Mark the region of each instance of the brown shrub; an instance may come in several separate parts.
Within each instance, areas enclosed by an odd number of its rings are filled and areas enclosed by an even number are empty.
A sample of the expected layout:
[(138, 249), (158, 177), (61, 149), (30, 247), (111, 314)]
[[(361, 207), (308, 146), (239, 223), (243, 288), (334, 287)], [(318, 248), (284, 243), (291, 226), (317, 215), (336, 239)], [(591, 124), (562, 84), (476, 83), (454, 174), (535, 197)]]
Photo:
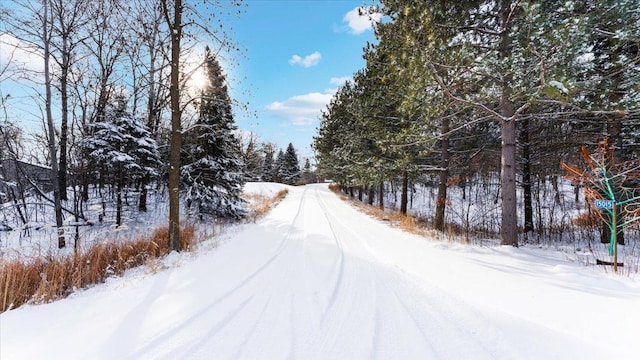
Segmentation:
[[(144, 264), (151, 259), (160, 258), (169, 253), (169, 244), (168, 227), (156, 229), (150, 237), (117, 243), (101, 242), (94, 245), (85, 251), (81, 251), (71, 256), (42, 258), (36, 258), (25, 261), (16, 260), (0, 263), (0, 313), (28, 302), (38, 303), (47, 302), (66, 297), (76, 289), (103, 282), (108, 277), (122, 274), (127, 270)], [(188, 225), (182, 229), (180, 236), (180, 250), (189, 250), (193, 248), (196, 228), (192, 225)]]
[(588, 211), (575, 217), (572, 221), (574, 225), (581, 227), (599, 227), (602, 225), (602, 221), (598, 214), (592, 211)]

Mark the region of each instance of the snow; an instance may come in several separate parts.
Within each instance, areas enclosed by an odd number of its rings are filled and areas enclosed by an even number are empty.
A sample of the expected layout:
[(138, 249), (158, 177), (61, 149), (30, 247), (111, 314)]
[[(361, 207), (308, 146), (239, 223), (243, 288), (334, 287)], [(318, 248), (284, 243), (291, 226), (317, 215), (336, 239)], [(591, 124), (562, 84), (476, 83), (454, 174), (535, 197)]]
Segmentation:
[[(240, 359), (600, 359), (605, 358), (636, 359), (640, 351), (636, 328), (640, 322), (640, 278), (615, 275), (568, 260), (563, 253), (548, 250), (504, 247), (487, 248), (457, 245), (405, 233), (358, 211), (329, 191), (324, 183), (302, 187), (288, 187), (289, 195), (269, 214), (254, 224), (239, 225), (217, 240), (215, 249), (203, 244), (198, 253), (174, 253), (154, 266), (141, 268), (52, 304), (23, 307), (0, 314), (0, 357), (4, 359)], [(247, 183), (244, 191), (277, 191), (276, 184)]]
[(558, 81), (554, 80), (550, 81), (549, 80), (549, 85), (556, 88), (562, 92), (562, 93), (567, 94), (569, 93), (569, 91), (565, 86), (564, 84)]
[(244, 184), (243, 191), (244, 193), (261, 195), (271, 197), (275, 196), (279, 191), (286, 189), (292, 192), (295, 187), (278, 183), (272, 182), (248, 182)]

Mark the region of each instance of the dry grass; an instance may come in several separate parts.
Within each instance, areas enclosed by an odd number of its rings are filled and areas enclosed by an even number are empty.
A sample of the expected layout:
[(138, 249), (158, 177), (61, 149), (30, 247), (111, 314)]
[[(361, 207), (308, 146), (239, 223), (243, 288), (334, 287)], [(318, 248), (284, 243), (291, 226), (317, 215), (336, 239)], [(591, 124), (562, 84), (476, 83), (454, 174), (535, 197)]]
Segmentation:
[[(420, 235), (423, 235), (427, 229), (426, 224), (420, 221), (410, 214), (402, 214), (400, 211), (392, 209), (382, 209), (376, 206), (373, 206), (359, 202), (353, 201), (352, 203), (361, 209), (362, 211), (371, 216), (384, 221), (388, 221), (391, 225), (399, 228), (407, 232)], [(346, 198), (341, 200), (347, 200)]]
[(385, 221), (389, 221), (392, 226), (396, 226), (405, 231), (411, 233), (421, 235), (426, 231), (426, 226), (418, 221), (414, 216), (407, 214), (403, 214), (399, 211), (391, 209), (383, 210), (378, 207), (372, 207), (367, 205), (365, 208), (367, 213), (377, 218)]
[[(103, 282), (107, 278), (114, 275), (121, 275), (128, 269), (139, 266), (166, 255), (169, 251), (168, 228), (157, 229), (149, 238), (141, 238), (131, 241), (116, 243), (102, 242), (72, 256), (60, 257), (39, 258), (23, 261), (17, 260), (0, 263), (0, 313), (29, 302), (34, 303), (48, 302), (65, 297), (76, 289)], [(180, 250), (190, 250), (194, 244), (195, 227), (188, 226), (182, 229), (180, 239)]]
[(260, 194), (243, 194), (243, 198), (248, 201), (250, 205), (250, 209), (249, 214), (247, 217), (248, 218), (255, 222), (255, 221), (263, 216), (267, 213), (274, 207), (283, 199), (285, 198), (288, 193), (287, 189), (281, 190), (272, 197)]
[[(353, 201), (351, 203), (357, 206), (369, 215), (384, 221), (389, 221), (392, 226), (398, 227), (407, 232), (420, 235), (423, 235), (427, 229), (426, 224), (420, 222), (413, 216), (409, 214), (403, 214), (399, 211), (392, 209), (381, 209), (381, 207), (369, 205), (361, 202)], [(331, 184), (327, 187), (333, 192), (339, 195), (340, 199), (344, 201), (351, 201), (348, 197), (341, 193), (339, 185)]]
[(335, 193), (339, 193), (340, 192), (340, 188), (339, 185), (335, 184), (336, 183), (332, 183), (328, 185), (328, 187), (331, 191)]
[(573, 224), (579, 227), (598, 227), (602, 226), (602, 220), (597, 213), (591, 211), (587, 211), (579, 215), (572, 220)]

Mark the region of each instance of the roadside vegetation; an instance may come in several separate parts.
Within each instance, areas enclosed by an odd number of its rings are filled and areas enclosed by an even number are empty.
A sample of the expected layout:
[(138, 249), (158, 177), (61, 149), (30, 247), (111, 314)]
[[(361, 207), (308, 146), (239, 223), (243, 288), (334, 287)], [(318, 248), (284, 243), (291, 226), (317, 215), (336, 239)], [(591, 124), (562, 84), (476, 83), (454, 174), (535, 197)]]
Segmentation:
[[(143, 265), (157, 264), (159, 260), (169, 253), (168, 228), (157, 229), (150, 237), (134, 239), (130, 241), (118, 242), (101, 241), (85, 250), (81, 250), (71, 255), (24, 258), (0, 262), (0, 313), (15, 308), (27, 303), (45, 303), (66, 297), (76, 290), (88, 287), (92, 285), (104, 282), (108, 277), (122, 275), (126, 270)], [(180, 250), (188, 251), (194, 248), (195, 226), (186, 226), (182, 231)], [(148, 266), (152, 270), (155, 266)]]
[(244, 199), (249, 203), (249, 212), (246, 218), (254, 222), (265, 215), (274, 207), (281, 201), (285, 198), (288, 193), (288, 189), (284, 189), (279, 191), (273, 196), (267, 196), (269, 195), (255, 193), (243, 194), (242, 197)]

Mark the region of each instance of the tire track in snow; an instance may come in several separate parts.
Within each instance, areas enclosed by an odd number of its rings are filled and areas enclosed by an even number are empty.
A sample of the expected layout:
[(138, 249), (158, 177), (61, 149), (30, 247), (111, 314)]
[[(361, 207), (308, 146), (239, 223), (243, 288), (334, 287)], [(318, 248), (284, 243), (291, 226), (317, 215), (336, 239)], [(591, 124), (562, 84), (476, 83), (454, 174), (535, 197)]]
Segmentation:
[[(150, 352), (155, 353), (159, 349), (165, 348), (167, 343), (176, 337), (176, 335), (188, 331), (191, 324), (214, 310), (225, 301), (231, 298), (241, 290), (256, 280), (268, 270), (283, 253), (285, 249), (289, 244), (297, 225), (299, 227), (300, 219), (307, 189), (305, 189), (301, 195), (297, 210), (285, 234), (272, 255), (253, 272), (235, 286), (224, 293), (205, 307), (183, 320), (178, 324), (155, 337), (153, 341), (138, 349), (132, 354), (130, 358), (139, 358)], [(225, 323), (229, 323), (241, 312), (233, 312), (233, 314)], [(265, 282), (260, 288), (264, 289), (267, 285)], [(278, 277), (274, 277), (271, 279), (278, 279)], [(241, 303), (246, 304), (246, 300)]]
[[(264, 329), (273, 328), (274, 322), (283, 327), (283, 323), (275, 320), (288, 318), (286, 323), (289, 334), (288, 354), (290, 358), (293, 354), (295, 345), (294, 318), (294, 293), (290, 287), (293, 284), (301, 284), (294, 278), (300, 270), (295, 268), (301, 264), (302, 258), (296, 252), (303, 248), (306, 236), (304, 231), (305, 207), (307, 200), (306, 194), (309, 189), (305, 188), (302, 192), (296, 212), (276, 252), (254, 278), (260, 277), (262, 281), (262, 292), (269, 295), (269, 300), (261, 314), (255, 321), (251, 331), (246, 337), (241, 347), (245, 350), (232, 358), (255, 358), (257, 352), (251, 344), (252, 338), (257, 347), (261, 347), (265, 345), (259, 338), (264, 335), (271, 336), (277, 331), (270, 332)], [(271, 315), (275, 312), (279, 314), (275, 319)], [(253, 355), (247, 353), (251, 348)]]
[[(378, 264), (384, 264), (367, 242), (363, 239), (363, 235), (354, 231), (351, 226), (347, 225), (340, 217), (334, 216), (335, 221), (339, 223), (345, 231), (352, 235), (347, 238), (355, 240), (363, 251), (368, 255), (367, 260), (371, 262), (371, 268), (375, 274), (374, 278), (376, 282), (384, 291), (378, 292), (383, 296), (392, 296), (391, 301), (386, 301), (401, 307), (403, 311), (395, 311), (405, 314), (405, 317), (411, 320), (411, 325), (417, 330), (429, 351), (432, 355), (437, 354), (436, 345), (424, 331), (417, 316), (409, 309), (403, 298), (415, 298), (415, 295), (407, 296), (409, 294), (400, 294), (396, 284), (403, 281), (395, 282), (397, 281), (390, 282), (387, 278), (392, 267), (385, 267), (384, 273)], [(391, 317), (390, 320), (397, 320), (398, 317)], [(408, 356), (411, 354), (405, 354)]]
[[(254, 323), (250, 332), (243, 336), (244, 340), (240, 346), (243, 351), (234, 353), (233, 358), (256, 358), (260, 352), (255, 350), (266, 346), (270, 351), (274, 351), (271, 347), (277, 342), (266, 344), (264, 338), (269, 338), (278, 333), (289, 335), (277, 340), (278, 347), (275, 351), (288, 353), (288, 357), (292, 357), (295, 352), (296, 344), (297, 313), (295, 311), (297, 301), (296, 292), (300, 286), (305, 286), (305, 281), (301, 281), (300, 277), (305, 263), (302, 255), (307, 239), (304, 224), (306, 216), (307, 194), (308, 189), (306, 188), (302, 191), (296, 212), (290, 223), (277, 252), (269, 261), (268, 268), (266, 266), (256, 278), (260, 279), (262, 287), (261, 292), (268, 296), (270, 300)], [(288, 341), (288, 346), (285, 342), (285, 337)]]
[[(379, 291), (380, 297), (390, 297), (383, 304), (396, 306), (396, 313), (404, 313), (406, 318), (422, 339), (426, 349), (431, 355), (440, 358), (450, 358), (453, 352), (459, 355), (461, 351), (469, 356), (492, 359), (496, 350), (486, 346), (486, 337), (495, 343), (500, 343), (502, 338), (501, 331), (491, 324), (476, 310), (471, 308), (460, 300), (429, 284), (429, 291), (436, 292), (438, 296), (431, 295), (422, 290), (418, 295), (414, 289), (424, 287), (424, 281), (420, 285), (408, 286), (406, 278), (408, 274), (400, 273), (391, 266), (383, 262), (368, 243), (364, 234), (356, 232), (350, 224), (346, 224), (341, 217), (327, 211), (326, 215), (331, 218), (332, 228), (337, 241), (341, 242), (340, 238), (346, 233), (345, 239), (351, 240), (348, 245), (355, 247), (353, 252), (364, 255), (375, 275), (371, 276), (383, 291)], [(461, 339), (459, 348), (443, 349), (431, 338), (441, 336), (443, 332), (448, 334), (447, 339), (453, 337)], [(470, 319), (474, 320), (471, 329), (460, 326), (461, 322), (467, 325)], [(410, 307), (405, 299), (412, 300), (419, 305)], [(443, 307), (444, 303), (457, 305)], [(442, 344), (451, 344), (451, 341), (443, 341)], [(399, 317), (389, 318), (397, 322)], [(423, 305), (418, 299), (427, 301)], [(372, 229), (370, 236), (376, 236)], [(325, 210), (329, 207), (324, 203)], [(381, 309), (375, 309), (378, 314)], [(435, 306), (438, 310), (432, 310)]]
[[(315, 196), (325, 218), (336, 246), (339, 250), (340, 264), (330, 297), (324, 310), (321, 323), (322, 327), (323, 339), (320, 344), (320, 350), (328, 352), (335, 352), (344, 357), (346, 353), (349, 357), (360, 358), (364, 356), (371, 359), (380, 331), (380, 316), (377, 303), (378, 295), (374, 280), (368, 274), (368, 266), (359, 259), (346, 252), (346, 245), (334, 223), (334, 216), (331, 212), (324, 198), (326, 193), (333, 197), (333, 193), (321, 192), (316, 188)], [(353, 344), (353, 352), (349, 353), (347, 349), (333, 349), (338, 343), (338, 337), (340, 333), (352, 327), (366, 343)], [(361, 351), (361, 357), (354, 356), (356, 351)], [(370, 336), (363, 336), (363, 333)]]
[(234, 353), (232, 357), (234, 359), (239, 359), (244, 358), (244, 354), (248, 348), (248, 344), (250, 340), (254, 335), (258, 327), (265, 315), (266, 311), (269, 306), (271, 302), (271, 297), (269, 297), (262, 308), (258, 316), (258, 317), (249, 330), (244, 339), (239, 345), (238, 343), (237, 349)]
[[(218, 333), (223, 330), (242, 312), (246, 309), (249, 303), (253, 301), (255, 294), (253, 294), (245, 300), (235, 309), (214, 325), (207, 331), (206, 335), (202, 336), (199, 342), (191, 346), (179, 356), (176, 354), (175, 358), (191, 358), (195, 355), (197, 351), (203, 348), (210, 340), (210, 338), (214, 337)], [(263, 308), (263, 312), (266, 307), (266, 304)]]
[(322, 314), (321, 323), (325, 323), (326, 316), (330, 309), (335, 305), (338, 295), (338, 291), (341, 289), (344, 278), (345, 257), (344, 250), (342, 243), (337, 236), (328, 214), (327, 206), (324, 199), (319, 194), (318, 189), (315, 189), (315, 196), (321, 209), (323, 215), (326, 220), (334, 241), (339, 251), (339, 266), (337, 271), (336, 280), (333, 281), (334, 285), (327, 304)]

